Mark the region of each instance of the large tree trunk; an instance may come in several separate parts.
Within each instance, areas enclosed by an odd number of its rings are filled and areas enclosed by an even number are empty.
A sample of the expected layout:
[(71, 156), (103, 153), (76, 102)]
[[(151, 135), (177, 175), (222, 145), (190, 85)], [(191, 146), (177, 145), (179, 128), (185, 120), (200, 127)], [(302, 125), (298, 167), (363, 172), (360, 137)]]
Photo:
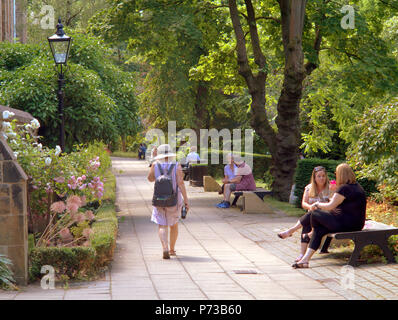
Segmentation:
[(272, 187), (275, 197), (288, 202), (298, 156), (298, 147), (300, 139), (299, 110), (299, 105), (302, 93), (302, 82), (305, 76), (305, 69), (303, 65), (302, 38), (305, 12), (306, 0), (279, 0), (282, 17), (282, 31), (285, 56), (285, 75), (283, 87), (278, 104), (278, 114), (276, 122), (278, 129), (277, 134), (272, 128), (267, 118), (265, 107), (265, 85), (267, 77), (266, 68), (266, 60), (261, 50), (257, 29), (254, 7), (251, 0), (245, 0), (247, 12), (246, 18), (249, 26), (251, 43), (255, 61), (260, 71), (254, 76), (249, 65), (244, 32), (240, 22), (236, 0), (229, 0), (230, 14), (237, 40), (237, 49), (239, 72), (244, 78), (248, 86), (249, 91), (252, 97), (252, 110), (251, 125), (266, 143), (272, 156), (272, 164), (271, 173), (275, 179)]
[(208, 114), (206, 106), (209, 92), (208, 91), (208, 87), (204, 81), (200, 81), (198, 84), (196, 93), (195, 110), (194, 109), (196, 119), (195, 126), (195, 131), (197, 135), (197, 137), (200, 137), (200, 129), (202, 129), (206, 128), (204, 125), (206, 122)]
[(282, 17), (282, 31), (285, 56), (285, 66), (283, 87), (277, 106), (278, 114), (276, 121), (278, 131), (276, 139), (277, 147), (277, 151), (273, 156), (273, 164), (272, 173), (274, 180), (272, 188), (277, 197), (281, 200), (288, 201), (298, 158), (300, 138), (299, 106), (302, 95), (303, 83), (306, 72), (304, 65), (304, 57), (302, 49), (302, 39), (305, 11), (306, 1), (302, 0), (280, 0), (280, 5)]

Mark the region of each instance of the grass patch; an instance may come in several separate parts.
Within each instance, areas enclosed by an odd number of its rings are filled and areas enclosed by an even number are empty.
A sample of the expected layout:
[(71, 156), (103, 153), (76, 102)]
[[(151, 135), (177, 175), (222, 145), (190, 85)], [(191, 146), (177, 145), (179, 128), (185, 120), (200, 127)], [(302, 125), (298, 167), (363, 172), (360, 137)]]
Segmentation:
[(280, 210), (284, 212), (289, 216), (299, 217), (303, 216), (306, 212), (304, 209), (298, 208), (296, 206), (289, 203), (280, 201), (270, 196), (266, 196), (265, 198), (264, 196), (264, 202), (265, 202), (275, 209)]
[(116, 151), (111, 154), (111, 157), (115, 157), (130, 158), (136, 158), (137, 160), (138, 156), (138, 153), (136, 152), (128, 152)]

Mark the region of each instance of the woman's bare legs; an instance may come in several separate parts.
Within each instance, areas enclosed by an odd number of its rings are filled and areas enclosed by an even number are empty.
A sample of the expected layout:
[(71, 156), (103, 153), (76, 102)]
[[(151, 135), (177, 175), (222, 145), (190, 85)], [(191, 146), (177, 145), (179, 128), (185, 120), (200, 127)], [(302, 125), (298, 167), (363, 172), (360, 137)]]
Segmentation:
[(163, 226), (159, 225), (158, 232), (159, 237), (163, 248), (163, 251), (169, 251), (168, 238), (168, 226)]
[(300, 261), (299, 261), (294, 265), (293, 266), (297, 268), (308, 268), (309, 266), (309, 262), (313, 255), (314, 255), (315, 251), (314, 249), (308, 248), (305, 254)]
[(285, 231), (278, 234), (279, 237), (283, 239), (290, 237), (293, 233), (302, 227), (300, 221), (296, 221), (298, 222), (292, 227)]
[(178, 234), (178, 223), (176, 223), (176, 224), (170, 227), (170, 254), (175, 254), (175, 245), (177, 240)]
[(297, 262), (301, 260), (305, 254), (308, 247), (308, 243), (306, 243), (302, 242), (301, 245), (301, 250), (300, 250), (301, 252), (299, 256), (295, 259), (295, 262)]

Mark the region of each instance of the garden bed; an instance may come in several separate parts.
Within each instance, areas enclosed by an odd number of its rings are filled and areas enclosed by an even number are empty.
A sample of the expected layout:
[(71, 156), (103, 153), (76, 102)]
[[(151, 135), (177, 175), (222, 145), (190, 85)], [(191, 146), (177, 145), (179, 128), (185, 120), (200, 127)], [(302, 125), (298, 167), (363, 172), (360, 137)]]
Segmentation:
[(90, 246), (58, 247), (34, 247), (32, 236), (30, 239), (29, 262), (29, 272), (30, 280), (34, 281), (42, 276), (41, 271), (42, 266), (48, 265), (54, 267), (56, 279), (73, 279), (77, 280), (97, 278), (107, 267), (110, 261), (112, 261), (115, 247), (118, 227), (115, 206), (115, 178), (109, 169), (106, 175), (105, 190), (105, 194), (100, 206), (95, 214), (95, 219), (91, 226), (93, 232), (90, 236)]

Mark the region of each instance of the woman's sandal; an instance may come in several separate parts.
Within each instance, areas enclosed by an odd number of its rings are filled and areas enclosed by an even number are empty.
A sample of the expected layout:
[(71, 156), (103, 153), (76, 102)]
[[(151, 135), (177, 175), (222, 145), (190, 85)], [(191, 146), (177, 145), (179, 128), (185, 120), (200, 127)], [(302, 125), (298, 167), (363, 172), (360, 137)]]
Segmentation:
[(174, 250), (170, 250), (169, 252), (170, 256), (176, 256), (176, 251)]
[(296, 269), (301, 268), (309, 268), (309, 263), (305, 262), (306, 263), (295, 263), (291, 266)]
[(277, 234), (279, 238), (284, 239), (285, 239), (292, 236), (292, 234), (289, 235), (285, 237), (282, 236), (283, 233), (287, 231), (285, 231)]
[(170, 259), (170, 256), (169, 251), (163, 251), (163, 259)]

